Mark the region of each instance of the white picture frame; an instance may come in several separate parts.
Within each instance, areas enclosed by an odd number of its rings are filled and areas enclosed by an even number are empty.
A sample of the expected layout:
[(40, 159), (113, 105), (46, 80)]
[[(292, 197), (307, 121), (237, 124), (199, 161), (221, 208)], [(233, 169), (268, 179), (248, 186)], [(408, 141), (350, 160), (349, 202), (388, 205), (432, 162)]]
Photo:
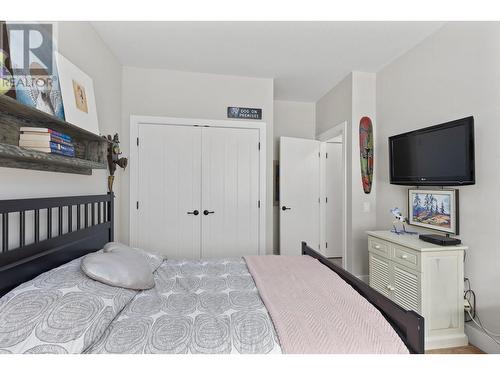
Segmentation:
[(408, 224), (438, 231), (458, 235), (459, 233), (459, 219), (458, 190), (454, 189), (424, 190), (422, 189), (408, 189)]
[(93, 133), (99, 135), (99, 129), (96, 105), (93, 82), (92, 78), (85, 73), (61, 54), (57, 52), (55, 53), (59, 76), (60, 86), (64, 108), (65, 118), (67, 122)]

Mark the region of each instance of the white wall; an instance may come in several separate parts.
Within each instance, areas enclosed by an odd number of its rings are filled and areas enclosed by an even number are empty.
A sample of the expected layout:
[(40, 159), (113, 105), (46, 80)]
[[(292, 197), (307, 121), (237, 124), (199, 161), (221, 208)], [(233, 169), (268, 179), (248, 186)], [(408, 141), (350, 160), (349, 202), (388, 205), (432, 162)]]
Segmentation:
[[(309, 102), (303, 102), (275, 100), (274, 103), (274, 160), (279, 160), (279, 138), (282, 136), (302, 138), (315, 139), (315, 103)], [(274, 244), (275, 253), (279, 253), (279, 231), (280, 227), (279, 218), (279, 206), (275, 206), (273, 210)]]
[[(59, 51), (72, 62), (93, 78), (100, 132), (104, 134), (113, 133), (120, 130), (121, 102), (121, 66), (88, 22), (59, 22), (58, 26), (59, 42)], [(73, 195), (104, 194), (107, 190), (107, 170), (94, 170), (92, 176), (6, 168), (0, 168), (0, 199), (43, 197)], [(120, 172), (116, 172), (115, 191), (119, 197), (120, 185)], [(119, 229), (119, 207), (117, 207), (116, 228)], [(116, 232), (117, 238), (120, 232)]]
[[(370, 116), (375, 133), (376, 126), (375, 90), (376, 86), (376, 78), (374, 73), (352, 72), (316, 103), (316, 134), (319, 135), (345, 121), (348, 129), (345, 139), (345, 144), (347, 148), (347, 201), (349, 205), (347, 214), (347, 237), (346, 242), (347, 250), (346, 269), (358, 276), (365, 278), (368, 273), (367, 238), (365, 231), (375, 228), (376, 184), (373, 184), (371, 193), (368, 195), (364, 193), (361, 182), (359, 138), (359, 120), (364, 116)], [(365, 210), (367, 204), (369, 211)]]
[[(359, 147), (359, 122), (362, 117), (368, 116), (372, 121), (374, 136), (376, 138), (377, 130), (376, 101), (376, 75), (373, 73), (357, 72), (353, 72), (352, 127), (352, 186), (352, 194), (351, 198), (352, 210), (352, 241), (351, 245), (352, 259), (352, 272), (356, 275), (360, 275), (364, 276), (368, 275), (368, 263), (367, 240), (366, 231), (371, 230), (376, 227), (376, 210), (377, 188), (376, 180), (377, 170), (374, 168), (374, 178), (370, 194), (364, 193), (361, 180), (360, 148)], [(378, 146), (376, 140), (374, 140), (374, 157), (376, 161), (378, 150)]]
[(277, 160), (279, 156), (279, 138), (282, 136), (313, 139), (315, 138), (315, 103), (311, 102), (303, 102), (274, 100), (274, 140), (275, 144), (274, 159)]
[(343, 80), (317, 101), (316, 106), (316, 136), (347, 120), (349, 126), (351, 125), (352, 117), (352, 81), (353, 79), (352, 74), (348, 74)]
[[(129, 149), (129, 139), (130, 115), (142, 115), (227, 120), (227, 106), (257, 107), (263, 109), (263, 120), (267, 127), (267, 183), (266, 232), (267, 252), (272, 254), (273, 248), (272, 173), (272, 165), (274, 144), (273, 139), (273, 80), (222, 75), (183, 72), (158, 69), (146, 69), (130, 67), (123, 67), (122, 94), (122, 128), (123, 150), (126, 155)], [(129, 215), (129, 175), (127, 171), (124, 176), (124, 181), (120, 203), (122, 210), (122, 224), (123, 240), (128, 243)]]
[[(476, 155), (476, 185), (460, 188), (460, 237), (470, 248), (465, 266), (465, 273), (470, 280), (478, 298), (478, 312), (484, 324), (493, 331), (500, 332), (500, 251), (498, 239), (500, 216), (499, 194), (500, 176), (496, 171), (496, 166), (500, 165), (500, 155), (498, 148), (500, 113), (500, 23), (451, 22), (379, 72), (377, 76), (377, 111), (378, 123), (376, 161), (378, 190), (377, 201), (377, 221), (379, 228), (389, 228), (391, 221), (390, 208), (395, 206), (406, 207), (406, 188), (389, 184), (387, 138), (391, 135), (472, 115), (475, 119)], [(500, 353), (500, 347), (473, 328), (467, 328), (471, 342), (487, 351)]]

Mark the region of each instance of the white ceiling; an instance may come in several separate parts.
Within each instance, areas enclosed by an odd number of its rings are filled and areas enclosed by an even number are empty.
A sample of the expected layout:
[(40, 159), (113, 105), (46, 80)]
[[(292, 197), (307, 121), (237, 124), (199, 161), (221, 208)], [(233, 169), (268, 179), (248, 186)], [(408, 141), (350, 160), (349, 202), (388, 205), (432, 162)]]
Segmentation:
[(275, 98), (283, 100), (316, 101), (353, 70), (375, 72), (417, 44), (442, 26), (443, 22), (91, 22), (112, 51), (124, 65), (148, 68), (159, 68), (195, 72), (269, 78), (274, 78)]

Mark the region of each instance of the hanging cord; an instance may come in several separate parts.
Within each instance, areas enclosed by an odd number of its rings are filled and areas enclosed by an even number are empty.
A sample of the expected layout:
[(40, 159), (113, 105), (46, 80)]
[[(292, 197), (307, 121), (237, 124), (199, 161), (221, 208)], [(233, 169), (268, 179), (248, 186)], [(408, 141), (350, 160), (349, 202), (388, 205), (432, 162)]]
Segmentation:
[(484, 327), (479, 319), (479, 316), (477, 316), (478, 321), (475, 320), (477, 319), (472, 318), (470, 311), (467, 311), (468, 315), (471, 317), (471, 321), (475, 323), (478, 327), (482, 329), (488, 337), (493, 340), (496, 344), (500, 345), (500, 342), (496, 337), (500, 336), (500, 334), (496, 334), (494, 335)]
[(471, 306), (472, 317), (470, 318), (466, 317), (464, 322), (471, 322), (476, 316), (476, 305), (477, 301), (475, 293), (471, 288), (471, 284), (469, 279), (468, 278), (464, 278), (464, 283), (468, 284), (464, 292), (464, 299), (468, 301), (470, 306)]
[(467, 287), (464, 293), (464, 299), (467, 300), (470, 306), (470, 310), (466, 311), (469, 317), (469, 320), (466, 316), (465, 321), (468, 322), (473, 322), (497, 344), (500, 345), (500, 341), (497, 339), (500, 337), (500, 333), (497, 333), (489, 330), (485, 327), (481, 321), (479, 316), (476, 311), (477, 299), (475, 293), (471, 288), (471, 284), (469, 278), (464, 278), (464, 283), (466, 283)]

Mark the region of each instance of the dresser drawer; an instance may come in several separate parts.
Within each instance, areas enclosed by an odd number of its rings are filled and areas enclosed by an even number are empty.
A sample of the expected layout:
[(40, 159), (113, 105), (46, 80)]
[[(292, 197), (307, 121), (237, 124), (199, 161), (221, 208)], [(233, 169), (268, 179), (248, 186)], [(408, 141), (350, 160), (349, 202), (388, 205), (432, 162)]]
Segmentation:
[(387, 257), (390, 257), (390, 247), (389, 243), (386, 242), (370, 236), (368, 241), (369, 251), (370, 251), (380, 255)]
[(420, 266), (420, 254), (408, 248), (396, 245), (392, 245), (392, 254), (391, 258), (396, 262), (414, 270), (419, 270)]

